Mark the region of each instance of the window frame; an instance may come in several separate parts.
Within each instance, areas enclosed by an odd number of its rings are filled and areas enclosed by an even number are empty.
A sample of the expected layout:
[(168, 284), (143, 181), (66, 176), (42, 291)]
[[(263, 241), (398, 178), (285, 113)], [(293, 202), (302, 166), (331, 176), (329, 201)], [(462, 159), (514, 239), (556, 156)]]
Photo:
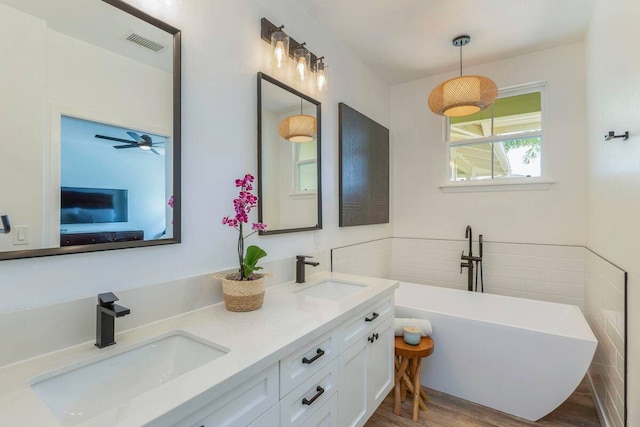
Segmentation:
[[(305, 143), (297, 143), (293, 145), (292, 154), (293, 158), (292, 165), (293, 188), (291, 194), (292, 197), (298, 196), (298, 197), (307, 195), (311, 196), (315, 196), (317, 193), (317, 189), (313, 190), (300, 190), (300, 165), (316, 164), (316, 167), (318, 167), (318, 160), (317, 155), (315, 158), (303, 160), (300, 160), (301, 145)], [(312, 141), (317, 144), (317, 140)]]
[[(486, 179), (457, 181), (452, 177), (450, 164), (452, 160), (451, 153), (452, 147), (484, 143), (492, 144), (514, 139), (507, 135), (499, 135), (455, 141), (450, 140), (451, 119), (446, 116), (443, 126), (443, 138), (446, 146), (446, 150), (443, 175), (445, 184), (440, 188), (444, 191), (450, 187), (481, 187), (485, 189), (492, 186), (501, 187), (505, 185), (539, 183), (544, 185), (539, 189), (548, 189), (552, 182), (548, 181), (547, 160), (541, 160), (539, 177), (494, 177), (493, 170), (491, 178)], [(499, 89), (498, 99), (538, 92), (540, 93), (541, 109), (541, 130), (519, 133), (513, 137), (520, 138), (540, 137), (540, 159), (546, 159), (545, 140), (545, 130), (548, 125), (547, 120), (546, 94), (547, 86), (546, 81), (537, 81), (525, 84), (507, 87)]]

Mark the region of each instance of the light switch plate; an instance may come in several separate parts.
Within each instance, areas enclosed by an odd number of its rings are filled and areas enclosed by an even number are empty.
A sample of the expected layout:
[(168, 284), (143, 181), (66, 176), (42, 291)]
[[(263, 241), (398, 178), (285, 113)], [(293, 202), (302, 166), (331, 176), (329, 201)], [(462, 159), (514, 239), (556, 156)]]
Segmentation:
[(13, 237), (13, 245), (27, 245), (29, 242), (29, 226), (17, 226), (12, 229)]

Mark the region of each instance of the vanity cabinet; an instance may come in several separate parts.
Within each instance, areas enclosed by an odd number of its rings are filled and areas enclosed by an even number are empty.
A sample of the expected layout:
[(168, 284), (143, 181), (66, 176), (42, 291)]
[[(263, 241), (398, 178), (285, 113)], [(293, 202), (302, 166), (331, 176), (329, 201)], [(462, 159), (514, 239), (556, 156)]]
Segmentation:
[[(174, 426), (195, 427), (247, 426), (267, 411), (278, 403), (279, 388), (278, 363), (274, 365), (211, 402), (181, 421)], [(265, 423), (260, 427), (269, 425)]]
[(280, 403), (278, 403), (253, 422), (246, 427), (280, 427)]
[(393, 385), (393, 293), (378, 298), (342, 323), (314, 339), (299, 346), (266, 370), (238, 386), (194, 413), (175, 426), (183, 427), (242, 427), (333, 427), (362, 426), (388, 393)]
[[(362, 426), (386, 396), (393, 386), (394, 380), (393, 362), (394, 358), (393, 341), (393, 310), (389, 310), (383, 317), (379, 316), (375, 319), (379, 322), (376, 326), (372, 325), (363, 328), (364, 334), (358, 334), (359, 338), (355, 339), (352, 345), (339, 356), (339, 394), (338, 405), (339, 423), (340, 427)], [(360, 317), (354, 316), (354, 322), (345, 326), (345, 333), (353, 330), (352, 325), (360, 323), (365, 319), (371, 319), (371, 315), (364, 317), (360, 313)], [(384, 302), (374, 312), (380, 314), (388, 301)]]

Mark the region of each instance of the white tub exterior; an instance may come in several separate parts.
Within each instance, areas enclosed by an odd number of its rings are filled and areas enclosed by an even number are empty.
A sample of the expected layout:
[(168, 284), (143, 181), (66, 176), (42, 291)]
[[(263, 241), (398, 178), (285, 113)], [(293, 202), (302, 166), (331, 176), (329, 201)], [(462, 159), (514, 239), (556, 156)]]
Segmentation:
[(433, 327), (434, 353), (423, 360), (422, 385), (511, 414), (533, 421), (540, 419), (555, 409), (571, 395), (586, 374), (597, 347), (597, 340), (577, 306), (456, 290), (416, 284), (401, 283), (395, 294), (396, 317), (413, 317), (430, 319)]

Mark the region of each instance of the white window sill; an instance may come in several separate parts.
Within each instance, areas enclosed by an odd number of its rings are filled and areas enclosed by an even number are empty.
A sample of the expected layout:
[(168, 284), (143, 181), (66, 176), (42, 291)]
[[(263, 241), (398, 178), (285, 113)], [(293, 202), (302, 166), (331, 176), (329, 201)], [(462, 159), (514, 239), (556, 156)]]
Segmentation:
[(513, 179), (506, 178), (502, 179), (497, 179), (489, 181), (467, 181), (449, 182), (439, 187), (443, 192), (448, 193), (471, 192), (486, 192), (509, 191), (530, 191), (549, 190), (554, 181), (535, 179), (530, 178), (526, 179)]
[(293, 193), (289, 194), (289, 198), (292, 199), (316, 199), (317, 197), (317, 192), (315, 191), (308, 191), (310, 192), (298, 193)]

